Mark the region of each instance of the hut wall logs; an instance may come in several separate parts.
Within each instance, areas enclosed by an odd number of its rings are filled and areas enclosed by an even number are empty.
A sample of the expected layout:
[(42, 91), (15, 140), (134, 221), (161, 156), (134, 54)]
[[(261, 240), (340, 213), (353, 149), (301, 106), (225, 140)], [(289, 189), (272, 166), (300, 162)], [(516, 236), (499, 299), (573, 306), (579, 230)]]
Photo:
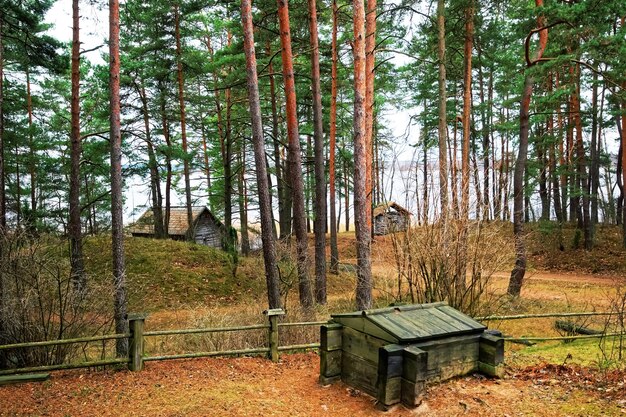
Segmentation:
[(502, 372), (504, 345), (501, 335), (496, 332), (487, 331), (484, 325), (442, 303), (407, 306), (332, 315), (333, 319), (321, 328), (321, 356), (320, 383), (325, 384), (341, 378), (345, 383), (375, 397), (379, 408), (385, 409), (399, 402), (410, 407), (418, 405), (426, 382), (442, 380), (480, 370), (489, 375), (500, 376)]

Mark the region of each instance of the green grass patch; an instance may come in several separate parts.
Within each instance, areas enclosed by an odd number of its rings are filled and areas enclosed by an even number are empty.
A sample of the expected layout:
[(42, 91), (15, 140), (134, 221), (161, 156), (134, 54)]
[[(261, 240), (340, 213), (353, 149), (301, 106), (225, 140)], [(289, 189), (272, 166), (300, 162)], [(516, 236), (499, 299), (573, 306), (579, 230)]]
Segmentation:
[(525, 347), (507, 342), (505, 347), (506, 363), (514, 367), (525, 367), (543, 363), (578, 365), (603, 370), (614, 369), (621, 366), (617, 358), (617, 353), (619, 349), (619, 339), (615, 337), (600, 339), (585, 339), (569, 341), (552, 341), (540, 342), (533, 346)]
[[(209, 304), (216, 301), (232, 302), (263, 290), (264, 276), (262, 269), (254, 273), (245, 267), (245, 263), (250, 261), (244, 259), (240, 261), (243, 265), (233, 275), (233, 265), (230, 257), (221, 250), (186, 242), (127, 237), (125, 241), (127, 284), (129, 299), (129, 310), (153, 311), (164, 308), (172, 308), (187, 307), (199, 304)], [(111, 275), (111, 261), (110, 236), (104, 235), (85, 239), (84, 247), (86, 268), (91, 279), (109, 279)]]

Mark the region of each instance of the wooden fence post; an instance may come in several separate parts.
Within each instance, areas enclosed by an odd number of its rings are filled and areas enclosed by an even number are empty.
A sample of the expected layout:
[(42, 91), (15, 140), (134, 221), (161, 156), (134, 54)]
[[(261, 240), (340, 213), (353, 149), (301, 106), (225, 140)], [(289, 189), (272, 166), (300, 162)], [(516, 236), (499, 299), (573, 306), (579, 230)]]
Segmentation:
[(129, 314), (128, 316), (130, 333), (129, 344), (129, 362), (128, 367), (130, 371), (141, 371), (143, 368), (144, 340), (144, 326), (146, 314), (138, 313), (140, 314)]
[(269, 358), (274, 362), (278, 362), (279, 357), (278, 345), (279, 347), (278, 318), (286, 313), (281, 309), (269, 309), (263, 312), (269, 318)]

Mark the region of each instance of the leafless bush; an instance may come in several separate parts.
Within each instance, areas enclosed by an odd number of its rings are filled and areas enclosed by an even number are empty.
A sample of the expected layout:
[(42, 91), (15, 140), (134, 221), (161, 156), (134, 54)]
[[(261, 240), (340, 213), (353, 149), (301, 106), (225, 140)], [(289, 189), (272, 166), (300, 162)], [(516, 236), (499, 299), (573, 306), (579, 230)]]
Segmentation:
[(604, 324), (603, 333), (607, 334), (614, 333), (619, 335), (615, 337), (604, 337), (600, 339), (599, 346), (601, 353), (598, 363), (601, 369), (608, 368), (616, 364), (622, 364), (624, 357), (626, 325), (626, 280), (622, 279), (616, 279), (613, 290), (608, 296), (609, 300), (609, 311), (611, 315), (607, 317)]
[(425, 303), (443, 301), (471, 315), (485, 314), (494, 310), (498, 300), (489, 289), (493, 274), (508, 264), (511, 257), (510, 242), (506, 241), (496, 228), (489, 228), (481, 221), (451, 220), (447, 222), (437, 222), (417, 227), (392, 235), (393, 255), (397, 276), (396, 300), (401, 301), (407, 299), (414, 303)]
[[(73, 338), (95, 334), (111, 324), (107, 319), (111, 297), (97, 283), (89, 283), (88, 288), (81, 292), (75, 290), (70, 278), (69, 261), (63, 249), (64, 245), (61, 240), (50, 237), (42, 237), (32, 238), (25, 234), (0, 236), (0, 287), (1, 291), (0, 316), (0, 344), (11, 344)], [(3, 356), (2, 365), (8, 367), (22, 367), (58, 364), (75, 359), (81, 352), (80, 345), (68, 345), (37, 347), (27, 347), (0, 351)], [(93, 357), (94, 352), (84, 347), (81, 354)]]

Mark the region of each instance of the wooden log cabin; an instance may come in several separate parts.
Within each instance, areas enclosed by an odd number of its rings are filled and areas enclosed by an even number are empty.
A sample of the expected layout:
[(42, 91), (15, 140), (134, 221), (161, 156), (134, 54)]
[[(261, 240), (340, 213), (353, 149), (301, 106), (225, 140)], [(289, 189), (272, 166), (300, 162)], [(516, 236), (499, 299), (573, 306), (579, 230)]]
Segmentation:
[(488, 331), (485, 326), (444, 303), (430, 303), (387, 308), (332, 315), (330, 322), (321, 326), (320, 353), (320, 384), (327, 384), (340, 379), (347, 384), (375, 397), (379, 408), (386, 409), (400, 402), (409, 407), (418, 405), (426, 383), (430, 381), (443, 380), (477, 371), (494, 376), (501, 376), (503, 371), (504, 341), (499, 333)]
[(385, 235), (391, 233), (407, 230), (410, 225), (410, 219), (411, 213), (406, 209), (394, 202), (390, 202), (376, 206), (373, 211), (373, 223), (374, 235)]
[[(188, 227), (187, 212), (186, 207), (171, 207), (170, 212), (168, 234), (170, 239), (177, 240), (187, 240), (204, 245), (217, 248), (222, 248), (226, 231), (225, 227), (210, 211), (206, 206), (194, 206), (192, 209), (193, 222), (191, 228)], [(133, 236), (155, 238), (154, 221), (154, 217), (152, 209), (148, 209), (134, 224), (130, 225), (130, 231)]]

